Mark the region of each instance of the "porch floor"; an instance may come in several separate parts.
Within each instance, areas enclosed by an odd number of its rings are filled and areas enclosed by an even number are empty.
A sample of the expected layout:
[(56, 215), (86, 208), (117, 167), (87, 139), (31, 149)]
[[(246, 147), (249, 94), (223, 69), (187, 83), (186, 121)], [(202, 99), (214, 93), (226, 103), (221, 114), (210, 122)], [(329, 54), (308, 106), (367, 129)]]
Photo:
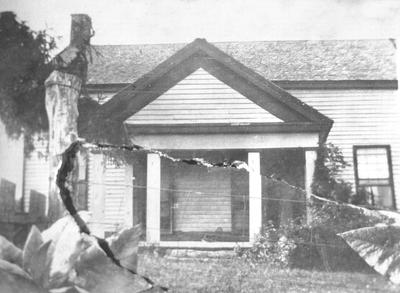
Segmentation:
[(249, 236), (245, 234), (240, 234), (229, 232), (210, 232), (184, 232), (162, 233), (161, 236), (161, 241), (192, 241), (213, 242), (245, 242), (249, 240)]

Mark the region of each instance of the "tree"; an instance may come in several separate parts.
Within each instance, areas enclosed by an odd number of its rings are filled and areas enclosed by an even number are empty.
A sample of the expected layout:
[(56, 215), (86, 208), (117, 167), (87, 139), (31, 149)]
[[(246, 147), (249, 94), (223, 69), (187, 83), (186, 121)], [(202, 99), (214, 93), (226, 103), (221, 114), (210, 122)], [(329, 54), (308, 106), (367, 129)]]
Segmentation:
[(50, 62), (50, 52), (56, 47), (54, 39), (47, 34), (45, 30), (36, 32), (32, 30), (23, 22), (17, 21), (16, 16), (13, 12), (2, 12), (0, 15), (0, 118), (4, 124), (8, 135), (12, 137), (19, 137), (23, 132), (28, 143), (28, 151), (30, 148), (33, 134), (48, 129), (48, 121), (45, 106), (45, 89), (44, 82), (52, 70)]
[(319, 145), (314, 176), (314, 181), (312, 188), (314, 194), (322, 197), (343, 202), (349, 202), (352, 192), (351, 184), (341, 179), (339, 175), (346, 167), (351, 165), (345, 161), (343, 154), (339, 148), (331, 143)]

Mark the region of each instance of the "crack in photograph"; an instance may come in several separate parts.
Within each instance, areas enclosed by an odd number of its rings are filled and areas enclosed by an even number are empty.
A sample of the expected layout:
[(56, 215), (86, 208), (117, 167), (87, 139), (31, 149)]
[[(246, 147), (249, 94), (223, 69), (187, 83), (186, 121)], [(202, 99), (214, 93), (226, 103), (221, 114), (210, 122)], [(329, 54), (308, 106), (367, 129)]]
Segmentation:
[(398, 88), (400, 57), (397, 46), (400, 35), (400, 2), (393, 0), (264, 0), (69, 0), (0, 0), (0, 293), (262, 292), (400, 292), (400, 130), (400, 92)]

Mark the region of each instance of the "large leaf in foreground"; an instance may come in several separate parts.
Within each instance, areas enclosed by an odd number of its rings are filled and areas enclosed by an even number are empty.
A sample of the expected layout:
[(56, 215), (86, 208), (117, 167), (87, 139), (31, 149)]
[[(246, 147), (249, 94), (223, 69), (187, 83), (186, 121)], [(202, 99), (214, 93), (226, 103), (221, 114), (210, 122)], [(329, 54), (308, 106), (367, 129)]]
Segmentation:
[(339, 234), (350, 246), (354, 250), (372, 267), (379, 273), (389, 278), (393, 283), (400, 284), (400, 226), (381, 225), (373, 227), (367, 227), (353, 230)]
[[(74, 269), (75, 260), (90, 244), (83, 239), (81, 234), (79, 228), (71, 216), (68, 215), (58, 220), (50, 227), (46, 230), (42, 232), (43, 240), (52, 242), (48, 249), (48, 257), (50, 258), (49, 281), (49, 286), (52, 288), (60, 286), (67, 282), (70, 274)], [(90, 217), (90, 213), (83, 211), (79, 212), (79, 214), (86, 223)]]
[(90, 292), (103, 293), (115, 292), (124, 293), (128, 293), (138, 292), (149, 287), (140, 277), (131, 274), (125, 271), (112, 262), (98, 246), (94, 245), (86, 250), (88, 252), (83, 253), (78, 259), (75, 265), (76, 275), (75, 279), (73, 280), (74, 284), (83, 288), (84, 288)]
[(22, 266), (22, 251), (12, 243), (9, 241), (4, 237), (0, 235), (0, 259), (2, 259), (15, 264)]
[[(148, 288), (148, 284), (141, 278), (136, 275), (130, 273), (116, 265), (111, 260), (97, 244), (98, 243), (94, 243), (77, 258), (75, 265), (76, 276), (73, 283), (91, 292), (102, 293), (116, 292), (125, 293), (138, 292)], [(136, 272), (137, 264), (137, 253), (140, 230), (139, 226), (134, 228), (125, 229), (114, 235), (106, 239), (115, 258), (119, 260), (124, 267)]]
[(33, 279), (37, 284), (41, 284), (44, 288), (48, 288), (48, 282), (50, 266), (51, 259), (48, 256), (48, 251), (51, 244), (51, 240), (47, 242), (42, 244), (38, 250), (37, 253), (32, 256), (31, 261), (31, 275)]
[(23, 249), (23, 269), (29, 273), (32, 273), (32, 271), (37, 269), (32, 263), (32, 259), (34, 255), (36, 255), (39, 250), (39, 249), (44, 242), (41, 234), (37, 227), (33, 225), (28, 236)]
[(25, 272), (18, 266), (9, 262), (0, 259), (0, 292), (9, 293), (45, 293), (46, 291), (38, 287), (26, 272)]
[(107, 240), (113, 253), (115, 258), (119, 260), (122, 266), (131, 270), (136, 271), (137, 269), (137, 256), (141, 231), (140, 226), (138, 225), (131, 228), (124, 229), (108, 238)]

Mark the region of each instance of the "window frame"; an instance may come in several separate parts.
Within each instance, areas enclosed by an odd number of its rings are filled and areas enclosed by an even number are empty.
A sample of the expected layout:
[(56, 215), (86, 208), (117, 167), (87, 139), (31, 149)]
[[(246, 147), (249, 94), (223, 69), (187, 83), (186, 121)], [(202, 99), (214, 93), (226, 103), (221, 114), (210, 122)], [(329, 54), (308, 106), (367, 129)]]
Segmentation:
[(366, 149), (381, 148), (386, 150), (387, 162), (388, 162), (389, 182), (387, 185), (385, 184), (384, 186), (388, 186), (391, 188), (392, 196), (392, 209), (395, 210), (397, 209), (396, 199), (394, 185), (393, 174), (392, 161), (391, 150), (391, 146), (389, 145), (353, 145), (353, 156), (355, 183), (356, 191), (362, 186), (367, 186), (365, 185), (360, 185), (360, 180), (358, 172), (358, 163), (357, 150), (362, 149)]

